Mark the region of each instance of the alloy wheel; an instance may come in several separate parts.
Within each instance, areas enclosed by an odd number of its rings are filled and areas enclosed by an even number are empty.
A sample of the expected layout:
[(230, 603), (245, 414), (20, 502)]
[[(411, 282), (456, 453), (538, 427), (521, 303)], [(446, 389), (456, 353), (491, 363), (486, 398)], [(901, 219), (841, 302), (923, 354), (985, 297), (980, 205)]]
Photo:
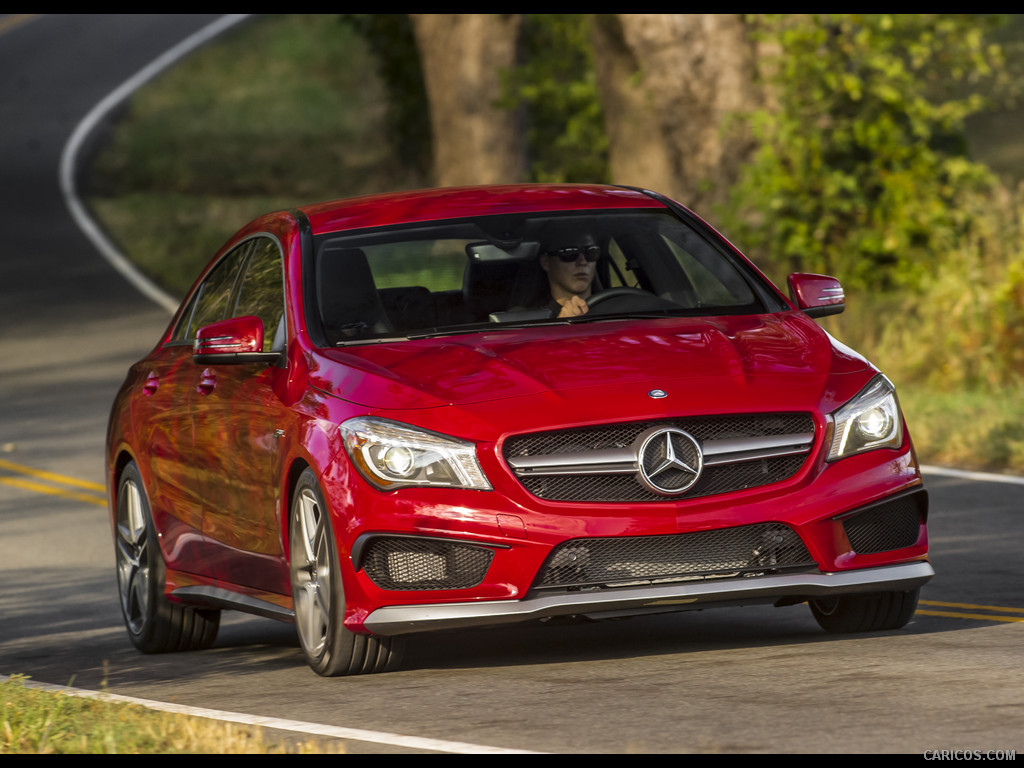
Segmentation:
[(118, 494), (116, 536), (117, 568), (119, 591), (125, 619), (130, 631), (137, 635), (141, 633), (148, 618), (152, 577), (150, 564), (148, 528), (139, 487), (133, 479), (128, 479), (122, 485)]
[(308, 488), (303, 488), (296, 498), (293, 510), (293, 529), (291, 539), (291, 558), (295, 588), (294, 595), (296, 623), (303, 646), (310, 656), (315, 657), (322, 655), (327, 642), (331, 619), (331, 590), (332, 568), (328, 537), (329, 533), (321, 506), (314, 492)]

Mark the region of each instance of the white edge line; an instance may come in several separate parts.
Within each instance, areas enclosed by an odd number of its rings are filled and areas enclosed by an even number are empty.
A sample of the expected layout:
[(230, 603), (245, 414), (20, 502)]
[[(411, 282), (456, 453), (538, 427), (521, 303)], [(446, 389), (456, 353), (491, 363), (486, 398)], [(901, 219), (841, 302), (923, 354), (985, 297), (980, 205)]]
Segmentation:
[[(43, 691), (109, 702), (141, 706), (152, 710), (273, 729), (325, 737), (361, 741), (417, 749), (456, 754), (544, 754), (526, 750), (516, 750), (443, 740), (416, 737), (261, 716), (174, 704), (102, 692), (91, 691), (21, 679), (21, 683), (27, 687)], [(12, 677), (0, 676), (0, 682), (11, 681)]]
[(982, 482), (989, 482), (1024, 485), (1024, 477), (975, 471), (961, 470), (937, 466), (923, 465), (919, 468), (925, 474), (932, 474)]
[(226, 14), (170, 49), (126, 81), (102, 100), (79, 122), (62, 151), (59, 172), (60, 187), (73, 219), (103, 257), (141, 293), (172, 314), (180, 303), (143, 275), (113, 244), (89, 214), (78, 196), (74, 180), (74, 171), (78, 154), (87, 137), (110, 111), (145, 83), (199, 46), (250, 16), (250, 14)]

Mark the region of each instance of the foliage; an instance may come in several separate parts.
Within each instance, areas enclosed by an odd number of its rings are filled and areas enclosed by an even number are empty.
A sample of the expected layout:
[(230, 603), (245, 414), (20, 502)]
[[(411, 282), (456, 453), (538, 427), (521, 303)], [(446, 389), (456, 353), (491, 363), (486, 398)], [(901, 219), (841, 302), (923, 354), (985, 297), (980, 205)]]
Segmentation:
[(542, 182), (605, 182), (609, 180), (608, 148), (593, 62), (594, 53), (589, 39), (589, 17), (585, 14), (525, 14), (521, 34), (520, 66), (507, 74), (505, 91), (499, 103), (509, 110), (524, 109), (526, 116), (526, 141), (532, 180)]
[(759, 111), (753, 124), (761, 147), (735, 192), (735, 209), (727, 215), (730, 231), (778, 274), (793, 271), (836, 273), (852, 288), (919, 288), (924, 277), (935, 269), (937, 258), (970, 233), (973, 221), (963, 212), (967, 196), (989, 192), (994, 181), (987, 169), (966, 159), (962, 131), (965, 118), (986, 106), (978, 86), (1002, 75), (1002, 51), (984, 36), (986, 20), (975, 16), (938, 14), (807, 14), (756, 18), (765, 51), (774, 47), (778, 55), (765, 58), (766, 87), (776, 108)]
[[(936, 261), (937, 267), (921, 278), (919, 291), (902, 295), (894, 302), (892, 311), (862, 323), (846, 338), (856, 338), (865, 351), (879, 350), (872, 356), (902, 378), (936, 390), (971, 390), (990, 393), (998, 390), (1020, 388), (1024, 380), (1024, 195), (1004, 189), (969, 201), (961, 213), (971, 221), (970, 231)], [(868, 327), (874, 327), (873, 338), (863, 336)], [(847, 329), (859, 313), (855, 312), (847, 321)], [(878, 313), (879, 301), (869, 304)]]

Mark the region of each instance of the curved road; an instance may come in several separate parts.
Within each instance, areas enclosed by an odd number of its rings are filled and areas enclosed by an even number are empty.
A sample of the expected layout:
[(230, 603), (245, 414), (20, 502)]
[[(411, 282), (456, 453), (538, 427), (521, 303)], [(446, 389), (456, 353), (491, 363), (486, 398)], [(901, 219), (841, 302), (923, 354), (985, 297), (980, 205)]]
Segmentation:
[(4, 236), (0, 265), (0, 653), (0, 673), (166, 702), (333, 726), (352, 752), (486, 751), (487, 747), (550, 752), (923, 752), (927, 750), (1024, 750), (1024, 597), (1019, 542), (1024, 540), (1023, 485), (929, 472), (933, 557), (938, 575), (925, 589), (920, 611), (905, 631), (838, 639), (820, 634), (806, 608), (722, 610), (590, 625), (558, 625), (439, 635), (414, 646), (403, 671), (382, 676), (324, 680), (305, 669), (290, 626), (243, 617), (227, 620), (215, 648), (203, 653), (145, 657), (136, 653), (125, 637), (118, 609), (109, 526), (102, 500), (102, 448), (108, 407), (128, 365), (147, 350), (169, 318), (166, 309), (144, 297), (101, 257), (70, 215), (59, 186), (60, 156), (80, 121), (111, 92), (164, 52), (217, 18), (200, 15), (0, 15), (0, 214)]

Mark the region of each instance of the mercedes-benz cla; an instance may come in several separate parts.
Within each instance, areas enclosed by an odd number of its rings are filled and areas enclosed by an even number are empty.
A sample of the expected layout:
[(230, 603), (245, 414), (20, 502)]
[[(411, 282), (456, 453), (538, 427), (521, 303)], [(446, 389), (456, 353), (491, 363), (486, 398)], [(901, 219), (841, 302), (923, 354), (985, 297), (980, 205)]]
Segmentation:
[(213, 643), (222, 609), (236, 609), (294, 622), (307, 663), (323, 676), (378, 671), (395, 666), (401, 639), (424, 632), (572, 616), (598, 618), (742, 604), (808, 604), (821, 627), (834, 633), (903, 627), (915, 610), (919, 588), (934, 574), (927, 558), (927, 497), (892, 383), (869, 362), (825, 333), (812, 318), (843, 310), (843, 290), (832, 277), (790, 275), (788, 299), (716, 232), (679, 204), (649, 191), (622, 187), (521, 185), (406, 192), (308, 206), (261, 216), (234, 235), (204, 270), (151, 353), (131, 368), (109, 418), (107, 467), (121, 604), (130, 639), (144, 653), (201, 648)]

